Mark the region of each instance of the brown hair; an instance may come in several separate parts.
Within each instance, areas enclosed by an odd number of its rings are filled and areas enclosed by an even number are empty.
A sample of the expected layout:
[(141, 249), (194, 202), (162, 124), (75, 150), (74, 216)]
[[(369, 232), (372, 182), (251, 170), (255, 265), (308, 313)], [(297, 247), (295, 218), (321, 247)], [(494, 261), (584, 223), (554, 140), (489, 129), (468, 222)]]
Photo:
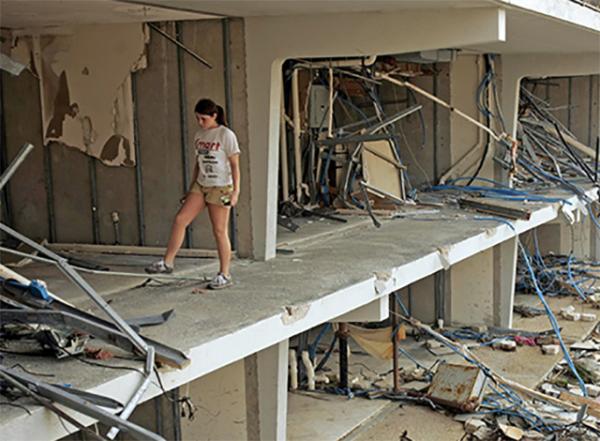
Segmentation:
[(207, 98), (203, 98), (198, 101), (195, 107), (194, 111), (199, 114), (212, 116), (212, 115), (216, 114), (216, 122), (220, 125), (227, 125), (225, 115), (224, 109), (213, 101)]

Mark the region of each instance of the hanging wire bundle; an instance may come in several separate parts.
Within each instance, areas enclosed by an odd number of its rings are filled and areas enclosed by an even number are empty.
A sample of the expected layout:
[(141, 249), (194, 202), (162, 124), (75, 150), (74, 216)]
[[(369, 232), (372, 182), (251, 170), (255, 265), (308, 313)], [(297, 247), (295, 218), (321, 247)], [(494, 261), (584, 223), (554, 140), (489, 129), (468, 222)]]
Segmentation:
[(518, 136), (521, 146), (517, 162), (520, 169), (516, 177), (523, 183), (552, 183), (573, 191), (577, 190), (576, 185), (572, 181), (597, 183), (598, 153), (598, 142), (595, 150), (581, 142), (553, 115), (549, 104), (531, 92), (524, 84), (521, 88), (518, 129)]

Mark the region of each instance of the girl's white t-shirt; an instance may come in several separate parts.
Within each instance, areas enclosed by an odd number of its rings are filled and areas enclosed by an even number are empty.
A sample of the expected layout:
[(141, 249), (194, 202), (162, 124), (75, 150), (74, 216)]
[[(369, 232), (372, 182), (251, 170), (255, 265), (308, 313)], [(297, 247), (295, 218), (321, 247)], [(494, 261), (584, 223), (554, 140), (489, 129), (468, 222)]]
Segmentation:
[(194, 136), (194, 147), (196, 152), (198, 167), (199, 171), (197, 181), (199, 185), (207, 187), (219, 187), (232, 185), (233, 181), (229, 157), (236, 154), (240, 154), (237, 138), (234, 132), (225, 126), (221, 125), (217, 127), (209, 129), (199, 129)]

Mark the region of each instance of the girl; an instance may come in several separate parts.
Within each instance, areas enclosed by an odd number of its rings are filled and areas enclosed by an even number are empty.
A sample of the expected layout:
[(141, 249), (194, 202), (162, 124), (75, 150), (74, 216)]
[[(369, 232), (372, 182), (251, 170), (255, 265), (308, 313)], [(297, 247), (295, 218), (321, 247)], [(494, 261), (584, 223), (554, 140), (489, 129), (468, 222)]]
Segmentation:
[(232, 278), (230, 274), (231, 247), (228, 232), (230, 208), (237, 204), (240, 190), (239, 156), (240, 152), (236, 136), (233, 131), (227, 128), (223, 108), (209, 99), (200, 99), (195, 107), (195, 114), (200, 128), (194, 136), (194, 145), (197, 160), (195, 166), (191, 186), (174, 220), (168, 245), (164, 258), (146, 268), (147, 273), (169, 273), (173, 271), (175, 255), (182, 245), (187, 227), (205, 207), (207, 207), (214, 235), (217, 245), (220, 264), (220, 271), (207, 286), (212, 289), (221, 289), (232, 285)]

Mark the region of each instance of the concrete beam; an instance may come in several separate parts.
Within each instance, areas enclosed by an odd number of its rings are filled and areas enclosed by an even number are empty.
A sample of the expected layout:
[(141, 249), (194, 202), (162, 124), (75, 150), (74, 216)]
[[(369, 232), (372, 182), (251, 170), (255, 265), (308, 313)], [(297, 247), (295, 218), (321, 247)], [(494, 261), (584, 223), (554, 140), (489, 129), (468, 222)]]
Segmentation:
[(332, 322), (379, 322), (388, 318), (389, 316), (389, 296), (383, 296), (370, 303), (332, 320)]
[(373, 13), (341, 13), (334, 16), (325, 14), (311, 16), (255, 17), (247, 18), (245, 23), (247, 88), (248, 92), (248, 125), (251, 181), (250, 186), (252, 234), (252, 252), (255, 259), (269, 259), (275, 256), (276, 234), (279, 117), (279, 108), (282, 78), (281, 65), (285, 59), (303, 57), (361, 56), (376, 54), (389, 54), (505, 41), (505, 15), (503, 10), (495, 8), (473, 8), (475, 9), (413, 10), (387, 14)]
[(251, 441), (258, 440), (271, 440), (282, 441), (286, 440), (287, 407), (288, 355), (289, 342), (287, 339), (252, 355), (245, 359), (247, 437)]

